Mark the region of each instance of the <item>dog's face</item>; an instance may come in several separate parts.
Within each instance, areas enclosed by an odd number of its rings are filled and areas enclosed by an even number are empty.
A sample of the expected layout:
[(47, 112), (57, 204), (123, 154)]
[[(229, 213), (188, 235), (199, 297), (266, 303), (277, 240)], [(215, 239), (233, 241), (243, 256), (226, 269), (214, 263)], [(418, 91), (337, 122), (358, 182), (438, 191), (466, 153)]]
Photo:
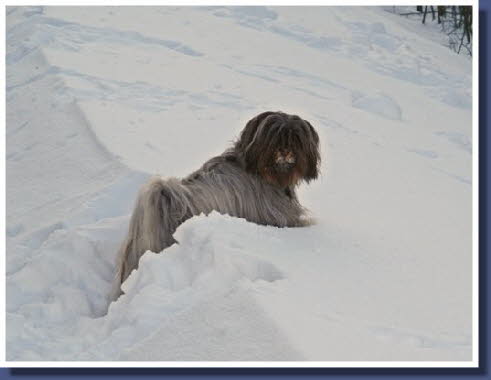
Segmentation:
[(281, 187), (294, 186), (303, 181), (308, 182), (317, 178), (320, 165), (319, 138), (316, 132), (309, 122), (295, 115), (290, 115), (280, 112), (264, 112), (249, 121), (241, 134), (236, 146), (243, 154), (247, 171), (260, 175), (263, 179), (272, 184)]

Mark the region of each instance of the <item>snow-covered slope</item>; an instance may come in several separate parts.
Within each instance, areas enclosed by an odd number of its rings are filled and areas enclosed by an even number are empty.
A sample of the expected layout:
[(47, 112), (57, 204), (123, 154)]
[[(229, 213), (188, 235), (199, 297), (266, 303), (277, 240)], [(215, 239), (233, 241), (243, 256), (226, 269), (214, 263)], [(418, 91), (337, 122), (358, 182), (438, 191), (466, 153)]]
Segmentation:
[[(379, 8), (329, 7), (158, 7), (8, 7), (7, 16), (7, 360), (239, 360), (339, 361), (354, 360), (472, 360), (472, 291), (471, 61), (441, 46), (437, 33)], [(136, 192), (152, 173), (182, 177), (228, 146), (249, 119), (266, 109), (296, 113), (310, 121), (322, 137), (323, 176), (318, 182), (300, 188), (300, 198), (319, 221), (314, 227), (295, 229), (265, 227), (220, 214), (196, 217), (183, 224), (176, 233), (179, 243), (159, 254), (146, 252), (138, 269), (124, 284), (126, 295), (106, 308), (116, 251), (124, 235)]]

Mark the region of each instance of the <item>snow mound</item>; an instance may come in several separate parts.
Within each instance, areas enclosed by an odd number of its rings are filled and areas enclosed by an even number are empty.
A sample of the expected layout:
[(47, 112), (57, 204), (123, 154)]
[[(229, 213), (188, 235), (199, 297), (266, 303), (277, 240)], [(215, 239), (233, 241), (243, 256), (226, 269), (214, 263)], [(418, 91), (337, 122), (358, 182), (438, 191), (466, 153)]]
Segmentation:
[[(149, 251), (143, 255), (140, 261), (140, 269), (132, 274), (123, 285), (124, 292), (130, 297), (138, 290), (150, 285), (158, 287), (165, 291), (178, 291), (190, 286), (199, 288), (210, 287), (218, 289), (228, 289), (236, 282), (242, 279), (253, 281), (260, 280), (272, 282), (282, 278), (280, 271), (271, 263), (260, 259), (245, 241), (244, 237), (251, 234), (251, 225), (244, 220), (229, 217), (213, 212), (205, 222), (199, 217), (194, 217), (176, 230), (175, 237), (180, 243), (172, 246), (165, 250), (165, 255), (158, 255)], [(252, 224), (252, 229), (257, 233), (256, 226)]]
[[(114, 267), (115, 255), (128, 221), (126, 217), (104, 219), (96, 223), (74, 228), (61, 228), (52, 233), (29, 264), (8, 278), (8, 356), (9, 360), (132, 360), (186, 361), (191, 360), (321, 360), (322, 347), (335, 360), (347, 353), (338, 347), (325, 347), (326, 338), (341, 335), (358, 340), (364, 354), (357, 360), (392, 358), (396, 361), (403, 354), (423, 358), (444, 358), (448, 355), (464, 356), (469, 346), (468, 337), (449, 333), (430, 334), (426, 331), (401, 329), (357, 318), (359, 304), (349, 315), (333, 311), (341, 299), (326, 293), (330, 283), (336, 284), (339, 270), (351, 272), (351, 277), (364, 270), (359, 258), (352, 257), (352, 248), (345, 246), (346, 262), (339, 261), (339, 255), (320, 254), (319, 246), (339, 252), (338, 243), (320, 235), (318, 228), (294, 229), (259, 226), (240, 219), (212, 212), (209, 216), (194, 216), (179, 227), (174, 236), (178, 242), (160, 253), (147, 252), (142, 256), (138, 270), (134, 270), (122, 286), (125, 292), (117, 301), (108, 305), (108, 298)], [(368, 279), (362, 280), (363, 288), (373, 286), (380, 274), (376, 271)], [(336, 291), (343, 293), (360, 292), (357, 285)], [(387, 340), (402, 347), (394, 354), (386, 344)], [(322, 304), (310, 302), (327, 296), (329, 302)], [(315, 272), (316, 266), (324, 267), (325, 273)], [(433, 348), (429, 354), (423, 351), (429, 347)], [(367, 347), (377, 347), (372, 353)]]
[[(262, 244), (249, 242), (267, 240), (274, 227), (261, 227), (244, 221), (214, 212), (208, 216), (193, 217), (178, 228), (174, 236), (179, 242), (159, 254), (148, 251), (141, 258), (139, 269), (134, 271), (122, 286), (126, 294), (108, 306), (108, 296), (114, 268), (115, 256), (127, 218), (109, 218), (94, 224), (69, 230), (61, 229), (52, 233), (30, 264), (9, 277), (9, 360), (16, 360), (24, 344), (30, 341), (29, 357), (39, 360), (116, 360), (126, 353), (143, 351), (135, 348), (157, 331), (178, 330), (189, 338), (168, 348), (159, 360), (199, 360), (262, 359), (300, 358), (277, 327), (268, 318), (250, 294), (256, 286), (260, 288), (284, 278), (282, 271), (262, 255)], [(216, 348), (207, 344), (207, 350), (198, 350), (194, 344), (200, 341), (202, 332), (193, 324), (183, 322), (197, 313), (204, 319), (209, 312), (217, 316), (215, 320), (207, 322), (206, 334), (218, 334)], [(262, 343), (269, 347), (265, 355), (256, 347)], [(244, 343), (244, 331), (248, 331), (250, 344)], [(35, 340), (37, 335), (49, 336), (50, 340)], [(67, 338), (71, 342), (69, 350), (65, 346)], [(145, 358), (156, 356), (152, 350)], [(231, 334), (238, 337), (234, 340), (226, 337)], [(232, 323), (230, 328), (220, 327)], [(210, 350), (216, 354), (206, 356)], [(243, 302), (241, 307), (231, 307)]]

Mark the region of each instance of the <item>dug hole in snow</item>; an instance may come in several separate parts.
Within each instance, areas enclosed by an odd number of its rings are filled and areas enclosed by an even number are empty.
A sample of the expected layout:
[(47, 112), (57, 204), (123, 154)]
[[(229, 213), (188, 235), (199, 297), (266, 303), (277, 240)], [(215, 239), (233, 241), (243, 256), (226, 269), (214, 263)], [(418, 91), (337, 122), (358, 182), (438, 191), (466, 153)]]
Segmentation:
[[(7, 237), (7, 360), (12, 361), (126, 361), (470, 361), (472, 357), (472, 61), (449, 50), (439, 29), (371, 7), (7, 7)], [(175, 231), (177, 243), (161, 253), (146, 252), (123, 286), (126, 294), (109, 305), (108, 298), (118, 248), (125, 235), (137, 191), (152, 173), (183, 177), (229, 146), (249, 119), (267, 109), (299, 114), (311, 122), (321, 136), (322, 178), (300, 188), (300, 200), (319, 222), (312, 227), (292, 229), (261, 226), (214, 212), (189, 219)]]

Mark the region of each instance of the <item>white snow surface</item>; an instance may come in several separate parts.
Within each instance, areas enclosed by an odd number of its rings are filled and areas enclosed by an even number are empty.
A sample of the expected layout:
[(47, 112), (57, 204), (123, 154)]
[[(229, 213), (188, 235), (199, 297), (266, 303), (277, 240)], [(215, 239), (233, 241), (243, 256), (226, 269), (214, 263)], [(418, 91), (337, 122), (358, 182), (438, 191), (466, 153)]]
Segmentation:
[[(469, 361), (472, 356), (472, 132), (471, 61), (443, 46), (445, 35), (377, 7), (167, 7), (7, 7), (7, 278), (7, 359), (13, 361), (72, 360), (233, 361)], [(175, 232), (178, 243), (160, 253), (147, 252), (123, 286), (126, 294), (107, 307), (117, 248), (124, 237), (137, 190), (153, 172), (168, 176), (184, 176), (227, 148), (250, 118), (267, 109), (299, 114), (311, 122), (322, 137), (322, 178), (299, 189), (299, 197), (318, 221), (314, 226), (295, 229), (260, 226), (217, 213), (193, 217)]]

